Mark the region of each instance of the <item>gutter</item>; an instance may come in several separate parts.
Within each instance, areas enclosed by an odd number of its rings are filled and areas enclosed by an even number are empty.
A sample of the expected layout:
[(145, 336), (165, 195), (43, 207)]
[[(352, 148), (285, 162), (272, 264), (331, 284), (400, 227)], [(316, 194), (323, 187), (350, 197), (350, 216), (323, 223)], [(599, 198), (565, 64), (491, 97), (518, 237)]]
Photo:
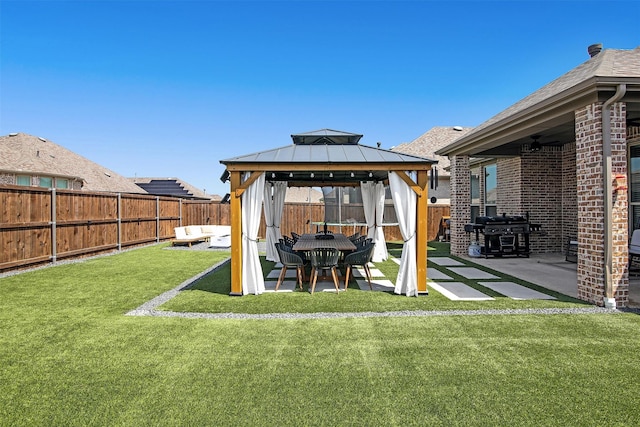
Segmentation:
[(604, 201), (604, 254), (605, 262), (604, 283), (605, 293), (604, 304), (606, 308), (616, 309), (616, 302), (614, 296), (612, 278), (613, 261), (612, 256), (613, 249), (612, 236), (613, 197), (612, 196), (612, 167), (611, 120), (611, 106), (622, 98), (626, 93), (626, 84), (619, 84), (616, 89), (616, 93), (603, 104), (602, 115), (603, 151), (603, 170), (604, 192), (605, 196)]

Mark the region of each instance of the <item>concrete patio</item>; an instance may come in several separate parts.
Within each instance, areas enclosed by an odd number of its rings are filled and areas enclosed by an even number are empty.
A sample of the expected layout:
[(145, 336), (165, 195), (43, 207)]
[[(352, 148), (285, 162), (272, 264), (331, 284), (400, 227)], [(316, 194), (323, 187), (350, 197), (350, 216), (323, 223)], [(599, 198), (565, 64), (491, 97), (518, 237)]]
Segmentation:
[[(476, 258), (464, 257), (469, 261), (518, 278), (569, 296), (577, 298), (577, 264), (565, 261), (565, 255), (560, 253), (552, 254), (533, 254), (529, 258), (517, 257)], [(640, 275), (631, 275), (629, 283), (629, 307), (640, 307)]]

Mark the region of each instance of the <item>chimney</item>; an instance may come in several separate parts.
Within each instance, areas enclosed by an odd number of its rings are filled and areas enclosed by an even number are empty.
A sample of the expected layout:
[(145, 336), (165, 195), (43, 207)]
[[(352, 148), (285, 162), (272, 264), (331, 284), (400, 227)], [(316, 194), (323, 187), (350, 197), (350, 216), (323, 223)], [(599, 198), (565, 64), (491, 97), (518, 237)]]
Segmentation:
[(591, 58), (592, 57), (593, 57), (600, 53), (602, 50), (603, 45), (600, 43), (596, 44), (593, 44), (589, 46), (588, 47), (588, 52)]

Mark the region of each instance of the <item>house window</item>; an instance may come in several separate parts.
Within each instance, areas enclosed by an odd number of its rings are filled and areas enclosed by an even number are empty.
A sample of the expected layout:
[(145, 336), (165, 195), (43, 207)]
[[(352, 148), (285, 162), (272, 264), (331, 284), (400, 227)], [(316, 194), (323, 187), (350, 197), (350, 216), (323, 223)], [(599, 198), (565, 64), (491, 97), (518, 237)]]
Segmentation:
[(470, 179), (471, 183), (470, 187), (471, 191), (471, 201), (470, 205), (471, 209), (471, 216), (470, 221), (474, 224), (476, 216), (480, 216), (480, 178), (481, 168), (477, 168), (470, 171)]
[(497, 168), (496, 164), (492, 164), (484, 167), (485, 175), (485, 216), (497, 216)]
[(69, 183), (68, 179), (58, 178), (57, 177), (55, 181), (56, 185), (56, 188), (59, 189), (68, 189), (69, 187)]
[(640, 228), (640, 145), (630, 146), (630, 149), (628, 170), (629, 176), (629, 199), (630, 217), (632, 221), (630, 221), (630, 226), (634, 229)]
[(31, 177), (26, 175), (17, 175), (16, 178), (16, 185), (25, 186), (30, 186), (31, 184)]
[(53, 186), (53, 178), (49, 177), (40, 177), (39, 180), (39, 186), (41, 187), (48, 188), (52, 188)]

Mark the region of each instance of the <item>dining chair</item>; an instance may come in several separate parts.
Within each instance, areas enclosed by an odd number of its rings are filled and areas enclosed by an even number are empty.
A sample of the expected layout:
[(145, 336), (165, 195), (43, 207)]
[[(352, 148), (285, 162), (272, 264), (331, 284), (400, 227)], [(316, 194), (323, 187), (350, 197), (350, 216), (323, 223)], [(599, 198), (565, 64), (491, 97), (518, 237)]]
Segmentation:
[(339, 284), (337, 272), (337, 266), (340, 254), (340, 250), (333, 248), (318, 248), (311, 250), (311, 267), (312, 267), (310, 280), (311, 282), (311, 294), (313, 294), (315, 289), (319, 270), (330, 270), (334, 283), (337, 292), (339, 292)]
[(288, 250), (280, 243), (274, 243), (279, 256), (282, 267), (275, 290), (278, 290), (280, 285), (286, 274), (287, 268), (295, 268), (296, 270), (297, 279), (300, 289), (302, 289), (302, 283), (305, 279), (304, 272), (305, 262), (302, 257), (293, 252)]
[(345, 292), (348, 286), (349, 278), (353, 266), (362, 266), (364, 270), (371, 290), (372, 290), (371, 275), (368, 264), (371, 260), (373, 252), (374, 245), (370, 244), (362, 249), (356, 251), (349, 254), (345, 256), (344, 261), (344, 265), (346, 266), (345, 279), (345, 284), (344, 288)]

